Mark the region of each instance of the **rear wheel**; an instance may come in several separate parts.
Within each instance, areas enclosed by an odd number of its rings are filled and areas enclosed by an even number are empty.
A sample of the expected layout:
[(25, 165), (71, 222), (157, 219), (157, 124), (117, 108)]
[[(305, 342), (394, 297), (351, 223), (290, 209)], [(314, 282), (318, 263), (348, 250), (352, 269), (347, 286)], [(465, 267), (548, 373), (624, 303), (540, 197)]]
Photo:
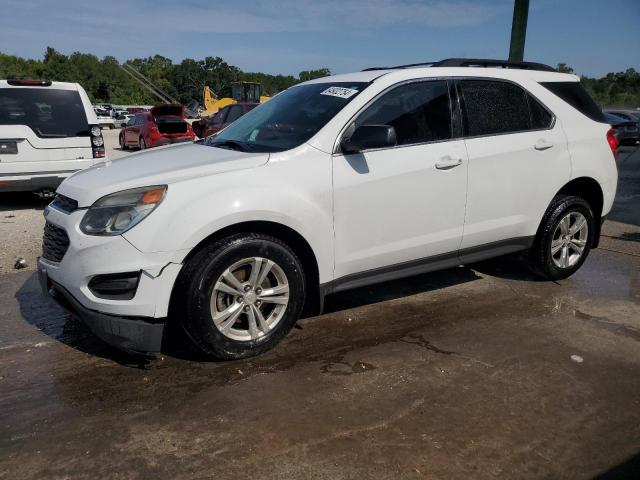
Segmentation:
[(146, 143), (143, 137), (141, 136), (139, 139), (139, 149), (142, 150), (146, 149)]
[(124, 138), (124, 132), (121, 132), (119, 136), (119, 143), (121, 150), (127, 150), (128, 147), (126, 146)]
[(532, 269), (535, 273), (547, 279), (556, 280), (567, 278), (578, 270), (586, 259), (593, 244), (595, 229), (595, 219), (590, 206), (584, 199), (574, 196), (562, 195), (555, 197), (544, 216), (530, 253), (530, 261)]
[(179, 305), (184, 313), (182, 323), (187, 334), (202, 352), (212, 357), (225, 360), (249, 357), (271, 349), (289, 332), (301, 314), (305, 299), (305, 279), (301, 263), (293, 251), (278, 239), (263, 234), (237, 234), (206, 246), (189, 260), (183, 269), (177, 284)]

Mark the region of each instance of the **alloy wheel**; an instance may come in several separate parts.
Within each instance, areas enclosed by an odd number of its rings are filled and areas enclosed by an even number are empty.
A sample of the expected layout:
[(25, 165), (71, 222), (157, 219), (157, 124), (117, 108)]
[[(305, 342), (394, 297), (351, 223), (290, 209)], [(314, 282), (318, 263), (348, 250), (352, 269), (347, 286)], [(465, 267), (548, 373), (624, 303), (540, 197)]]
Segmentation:
[(582, 256), (586, 246), (588, 237), (588, 223), (585, 217), (582, 213), (573, 211), (569, 213), (562, 218), (556, 228), (552, 237), (551, 246), (551, 257), (556, 267), (565, 269), (572, 267), (579, 261)]
[(283, 269), (273, 261), (260, 257), (251, 257), (240, 260), (229, 267), (220, 275), (214, 286), (210, 300), (211, 315), (215, 326), (225, 336), (236, 341), (247, 341), (256, 340), (268, 334), (282, 320), (289, 302), (289, 284)]

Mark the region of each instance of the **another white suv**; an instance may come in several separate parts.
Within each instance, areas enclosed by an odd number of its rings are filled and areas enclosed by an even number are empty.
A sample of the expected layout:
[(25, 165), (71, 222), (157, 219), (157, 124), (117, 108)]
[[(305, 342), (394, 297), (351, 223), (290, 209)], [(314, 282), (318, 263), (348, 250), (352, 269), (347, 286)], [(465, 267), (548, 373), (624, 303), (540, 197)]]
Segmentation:
[(617, 181), (615, 140), (601, 113), (573, 75), (562, 74), (539, 64), (453, 59), (426, 66), (395, 67), (322, 78), (292, 87), (256, 108), (217, 135), (199, 143), (162, 148), (94, 166), (67, 179), (58, 189), (58, 196), (46, 210), (45, 249), (38, 268), (44, 289), (86, 322), (97, 335), (122, 349), (139, 352), (159, 352), (167, 317), (180, 324), (200, 350), (219, 359), (233, 359), (253, 355), (271, 348), (289, 331), (301, 315), (317, 312), (328, 293), (472, 262), (527, 249), (533, 269), (547, 279), (562, 279), (576, 272), (598, 241), (601, 223), (613, 204)]
[(102, 137), (96, 116), (86, 93), (80, 84), (37, 80), (0, 80), (0, 191), (20, 191), (53, 192), (64, 179), (76, 171), (94, 165), (94, 158), (103, 158), (105, 154)]

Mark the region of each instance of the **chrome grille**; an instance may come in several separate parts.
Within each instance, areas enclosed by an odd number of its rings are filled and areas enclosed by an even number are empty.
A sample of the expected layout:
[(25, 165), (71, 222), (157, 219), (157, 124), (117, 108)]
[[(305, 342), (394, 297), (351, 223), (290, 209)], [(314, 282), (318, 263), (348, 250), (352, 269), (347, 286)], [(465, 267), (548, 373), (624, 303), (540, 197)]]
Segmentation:
[(60, 262), (64, 256), (69, 246), (69, 239), (65, 230), (48, 222), (45, 225), (43, 239), (43, 258), (55, 262)]

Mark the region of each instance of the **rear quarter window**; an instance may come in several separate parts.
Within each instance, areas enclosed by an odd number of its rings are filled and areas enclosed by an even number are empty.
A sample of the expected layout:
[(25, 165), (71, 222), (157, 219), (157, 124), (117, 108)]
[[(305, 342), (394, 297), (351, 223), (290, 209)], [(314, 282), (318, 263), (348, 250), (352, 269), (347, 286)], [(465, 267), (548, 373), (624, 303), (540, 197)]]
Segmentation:
[(589, 95), (579, 82), (541, 82), (540, 84), (554, 94), (589, 118), (597, 122), (607, 123), (602, 111), (595, 102)]
[(30, 128), (37, 136), (45, 138), (59, 138), (83, 136), (89, 136), (88, 123), (84, 108), (79, 93), (74, 90), (61, 90), (48, 87), (34, 88), (9, 87), (0, 89), (0, 125), (24, 125)]

